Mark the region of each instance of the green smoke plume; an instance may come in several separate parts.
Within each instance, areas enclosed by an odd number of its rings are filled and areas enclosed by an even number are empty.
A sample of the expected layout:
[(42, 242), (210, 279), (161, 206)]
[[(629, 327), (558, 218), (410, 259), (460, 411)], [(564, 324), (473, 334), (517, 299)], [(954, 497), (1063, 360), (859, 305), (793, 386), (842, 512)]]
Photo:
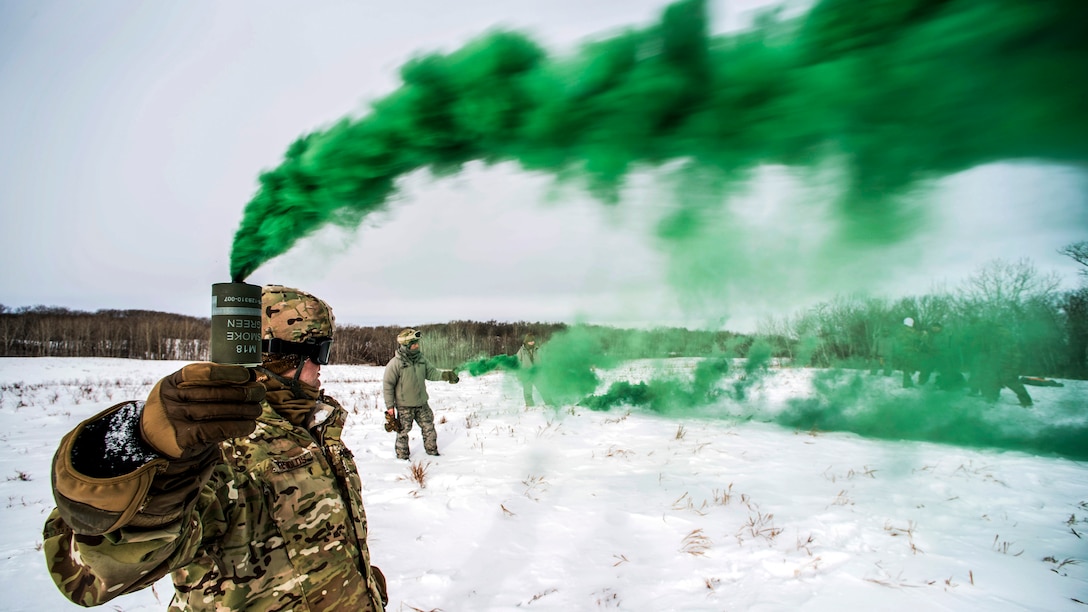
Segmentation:
[(718, 387), (718, 383), (730, 371), (730, 359), (718, 358), (699, 362), (696, 366), (691, 380), (681, 380), (674, 378), (656, 378), (647, 382), (631, 383), (624, 381), (613, 383), (605, 394), (586, 397), (578, 404), (597, 411), (606, 411), (621, 405), (645, 407), (655, 412), (665, 414), (675, 411), (677, 406), (683, 406), (689, 409), (708, 405), (724, 395), (724, 391)]
[(600, 330), (581, 326), (575, 326), (554, 335), (540, 350), (540, 364), (527, 374), (550, 405), (571, 405), (583, 397), (594, 392), (600, 383), (597, 370), (614, 366), (618, 362), (605, 347), (605, 339)]
[[(882, 367), (873, 360), (869, 375), (855, 370), (825, 369), (811, 370), (811, 391), (779, 401), (768, 391), (782, 389), (781, 375), (771, 368), (772, 349), (763, 338), (746, 347), (745, 360), (735, 361), (728, 345), (721, 354), (706, 356), (691, 368), (634, 375), (637, 381), (620, 379), (603, 390), (581, 398), (578, 405), (598, 412), (627, 407), (673, 418), (714, 418), (737, 422), (754, 421), (774, 423), (794, 430), (848, 432), (875, 439), (917, 441), (1023, 452), (1088, 460), (1088, 415), (1078, 401), (1053, 402), (1042, 392), (1043, 407), (1024, 408), (1010, 402), (1018, 398), (1011, 388), (1000, 388), (1017, 380), (1023, 349), (1003, 317), (996, 311), (961, 330), (937, 331), (927, 324), (924, 331), (901, 325), (891, 349), (881, 352), (890, 360)], [(573, 351), (566, 363), (584, 363), (584, 352), (623, 351), (629, 347), (604, 346), (600, 338), (584, 333), (582, 342), (567, 342), (558, 352)], [(910, 374), (912, 387), (905, 390), (905, 372)], [(986, 388), (992, 383), (994, 394), (991, 398)], [(601, 380), (595, 371), (593, 381)], [(796, 363), (807, 365), (807, 358)]]
[(876, 439), (921, 441), (961, 446), (1016, 451), (1088, 461), (1088, 419), (1079, 405), (1058, 406), (1045, 416), (1038, 411), (1007, 404), (993, 404), (958, 392), (927, 389), (896, 394), (860, 374), (833, 370), (816, 372), (812, 397), (789, 399), (782, 407), (748, 397), (744, 390), (751, 386), (751, 382), (738, 392), (738, 386), (745, 378), (731, 382), (726, 370), (710, 365), (715, 374), (699, 382), (698, 369), (693, 381), (679, 377), (661, 377), (640, 383), (616, 382), (604, 394), (587, 397), (579, 404), (592, 410), (607, 411), (620, 406), (646, 410), (671, 417), (718, 418), (737, 422), (750, 421), (771, 422), (792, 429), (815, 432), (848, 432)]
[(720, 401), (729, 400), (742, 403), (747, 397), (749, 389), (763, 380), (772, 356), (771, 348), (764, 340), (757, 340), (747, 349), (747, 357), (738, 376), (732, 376), (733, 348), (727, 346), (724, 354), (706, 358), (696, 363), (690, 376), (659, 375), (638, 383), (619, 381), (611, 384), (605, 393), (582, 398), (577, 404), (596, 411), (606, 411), (619, 406), (642, 407), (663, 415), (684, 416)]
[(780, 20), (768, 13), (751, 31), (712, 37), (704, 0), (683, 0), (665, 8), (660, 23), (591, 43), (568, 57), (551, 56), (530, 38), (514, 32), (493, 32), (449, 54), (430, 54), (410, 60), (401, 68), (402, 86), (371, 106), (370, 113), (303, 136), (290, 146), (281, 165), (261, 175), (259, 190), (247, 205), (231, 251), (231, 277), (237, 281), (327, 223), (351, 228), (386, 205), (400, 178), (424, 168), (439, 176), (456, 172), (467, 162), (515, 162), (525, 169), (584, 180), (588, 190), (607, 202), (619, 201), (626, 178), (638, 169), (670, 166), (685, 194), (658, 230), (662, 239), (681, 243), (699, 233), (709, 209), (761, 167), (778, 164), (812, 177), (832, 167), (842, 183), (834, 201), (844, 239), (885, 242), (897, 240), (912, 229), (910, 193), (928, 181), (993, 161), (1026, 159), (1082, 164), (1088, 156), (1088, 119), (1085, 115), (1088, 3), (1077, 0), (904, 0), (895, 3), (824, 0), (800, 17)]
[(925, 441), (980, 448), (991, 448), (1070, 458), (1076, 460), (1088, 460), (1088, 422), (1080, 406), (1065, 406), (1062, 414), (1042, 416), (1039, 412), (1007, 404), (996, 405), (957, 393), (930, 390), (899, 396), (868, 390), (861, 376), (825, 371), (814, 380), (817, 393), (813, 399), (792, 400), (786, 410), (769, 416), (769, 420), (788, 427), (806, 430), (850, 432), (877, 439)]
[(486, 357), (464, 363), (454, 368), (455, 371), (466, 372), (473, 376), (479, 376), (497, 370), (516, 371), (519, 367), (519, 363), (517, 357), (511, 355), (502, 354), (492, 357)]

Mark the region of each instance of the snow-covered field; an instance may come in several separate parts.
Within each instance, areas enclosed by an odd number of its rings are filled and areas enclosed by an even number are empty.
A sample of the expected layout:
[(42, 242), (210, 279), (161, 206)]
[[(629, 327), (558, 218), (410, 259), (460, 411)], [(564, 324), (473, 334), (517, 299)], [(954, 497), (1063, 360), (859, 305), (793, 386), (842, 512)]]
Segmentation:
[[(987, 447), (970, 431), (971, 448), (897, 437), (885, 428), (878, 439), (808, 427), (785, 427), (773, 416), (828, 385), (811, 369), (773, 369), (745, 391), (743, 402), (727, 396), (682, 418), (622, 407), (603, 413), (572, 406), (525, 409), (516, 380), (502, 371), (431, 386), (442, 457), (425, 456), (417, 429), (412, 436), (413, 462), (426, 471), (422, 484), (412, 479), (409, 464), (394, 457), (394, 436), (382, 429), (380, 367), (326, 366), (321, 374), (326, 391), (354, 413), (344, 434), (364, 477), (372, 559), (388, 576), (392, 610), (712, 610), (1088, 610), (1088, 462), (1064, 452), (1046, 453), (1046, 437), (1025, 446), (1045, 453)], [(81, 420), (121, 400), (144, 397), (156, 380), (183, 364), (122, 359), (0, 359), (0, 494), (5, 519), (0, 545), (0, 610), (63, 610), (77, 608), (58, 594), (43, 564), (41, 526), (52, 505), (48, 467), (58, 439)], [(1081, 436), (1088, 413), (1088, 382), (1064, 381), (1064, 388), (1029, 388), (1037, 405), (1026, 413), (1007, 389), (996, 407), (973, 401), (965, 409), (1020, 430), (1055, 428)], [(639, 380), (690, 373), (693, 359), (630, 363), (601, 375), (604, 380)], [(114, 600), (104, 608), (129, 611), (164, 610), (173, 590), (166, 580), (151, 589)], [(873, 396), (925, 401), (931, 391), (896, 389), (895, 378), (862, 376), (854, 381)], [(992, 422), (977, 416), (947, 425), (986, 429)], [(883, 421), (909, 423), (912, 417), (883, 415)]]

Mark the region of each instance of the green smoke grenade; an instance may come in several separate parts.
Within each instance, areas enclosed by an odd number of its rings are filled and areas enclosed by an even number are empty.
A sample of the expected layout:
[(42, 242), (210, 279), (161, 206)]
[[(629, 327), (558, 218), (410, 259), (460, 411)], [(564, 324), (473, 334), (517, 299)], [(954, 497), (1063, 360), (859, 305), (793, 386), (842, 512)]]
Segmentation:
[(253, 367), (261, 364), (261, 302), (262, 290), (260, 286), (244, 283), (235, 282), (212, 284), (211, 324), (211, 361), (217, 363)]

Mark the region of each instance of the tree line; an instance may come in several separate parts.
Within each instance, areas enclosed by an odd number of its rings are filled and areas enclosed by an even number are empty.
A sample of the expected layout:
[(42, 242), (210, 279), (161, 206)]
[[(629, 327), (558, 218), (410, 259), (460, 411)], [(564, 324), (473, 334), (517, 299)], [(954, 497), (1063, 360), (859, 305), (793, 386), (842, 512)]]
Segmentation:
[[(96, 357), (196, 361), (209, 359), (211, 319), (148, 310), (102, 310), (88, 312), (59, 307), (36, 306), (11, 309), (0, 304), (0, 357)], [(427, 339), (428, 346), (448, 362), (461, 362), (478, 356), (515, 352), (520, 346), (525, 333), (531, 331), (547, 336), (566, 326), (561, 324), (455, 321), (445, 325), (426, 325), (419, 327)], [(337, 325), (332, 358), (334, 363), (379, 365), (387, 362), (397, 348), (396, 337), (402, 326), (363, 327), (350, 325)]]
[[(38, 306), (13, 309), (0, 305), (0, 357), (101, 357), (196, 361), (209, 359), (211, 319), (146, 310), (101, 310), (94, 312), (75, 311), (66, 308)], [(503, 354), (512, 355), (520, 348), (527, 333), (533, 333), (543, 345), (551, 336), (568, 328), (564, 323), (478, 321), (458, 320), (447, 323), (416, 326), (422, 332), (426, 355), (438, 367), (454, 367), (475, 359)], [(669, 328), (650, 330), (624, 330), (598, 326), (589, 326), (601, 340), (601, 350), (617, 358), (696, 356), (720, 352), (736, 334)], [(396, 337), (403, 326), (359, 326), (337, 325), (331, 361), (340, 364), (385, 365), (398, 347)]]
[[(994, 260), (983, 266), (960, 285), (952, 289), (892, 300), (862, 296), (842, 296), (781, 319), (770, 318), (760, 324), (758, 336), (771, 342), (773, 351), (804, 365), (866, 367), (875, 357), (882, 338), (895, 337), (909, 318), (915, 329), (923, 332), (938, 324), (951, 351), (961, 365), (969, 364), (972, 352), (985, 340), (979, 336), (998, 325), (1011, 338), (1005, 351), (1014, 356), (1022, 375), (1088, 378), (1088, 284), (1071, 291), (1060, 291), (1058, 277), (1040, 273), (1027, 259), (1014, 262)], [(1088, 243), (1080, 243), (1086, 258), (1077, 262), (1088, 261)]]
[(99, 310), (95, 312), (78, 311), (59, 307), (36, 306), (13, 309), (0, 305), (0, 356), (61, 357), (105, 357), (156, 360), (199, 360), (207, 357), (210, 343), (210, 320), (162, 312), (141, 310)]
[[(792, 315), (762, 320), (755, 334), (669, 328), (638, 330), (583, 325), (594, 339), (591, 349), (619, 359), (718, 356), (746, 357), (753, 346), (758, 346), (759, 355), (782, 358), (795, 365), (823, 367), (869, 367), (883, 339), (900, 331), (908, 317), (920, 331), (939, 323), (963, 364), (970, 362), (972, 335), (997, 323), (1012, 337), (1008, 350), (1016, 354), (1022, 374), (1088, 379), (1088, 242), (1079, 242), (1062, 251), (1083, 267), (1086, 282), (1079, 289), (1061, 292), (1058, 277), (1040, 273), (1028, 260), (988, 262), (956, 288), (895, 299), (861, 296), (840, 296)], [(11, 309), (0, 305), (0, 356), (116, 357), (155, 360), (206, 361), (210, 346), (210, 319), (144, 310), (100, 310), (94, 313), (40, 306)], [(515, 354), (529, 331), (536, 335), (539, 346), (568, 329), (568, 324), (462, 320), (416, 327), (423, 333), (425, 355), (438, 367), (451, 368), (481, 358)], [(337, 326), (332, 363), (383, 365), (395, 354), (400, 326)]]
[[(746, 357), (754, 342), (766, 347), (769, 354), (801, 366), (832, 367), (869, 367), (881, 338), (894, 333), (909, 316), (920, 330), (938, 322), (951, 337), (962, 339), (985, 318), (998, 320), (1012, 331), (1024, 373), (1088, 379), (1088, 288), (1065, 293), (1031, 292), (997, 302), (968, 294), (935, 294), (890, 300), (859, 296), (841, 296), (782, 319), (766, 318), (755, 334), (668, 328), (637, 330), (586, 325), (598, 352), (619, 359), (725, 356)], [(210, 345), (210, 319), (161, 312), (138, 310), (103, 310), (88, 312), (42, 306), (12, 309), (0, 305), (0, 357), (102, 357), (193, 361), (208, 360)], [(426, 355), (438, 367), (450, 368), (484, 357), (515, 354), (527, 333), (532, 332), (542, 346), (555, 334), (568, 330), (568, 324), (461, 320), (420, 326)], [(339, 325), (336, 330), (332, 364), (385, 365), (397, 349), (396, 336), (403, 327)]]

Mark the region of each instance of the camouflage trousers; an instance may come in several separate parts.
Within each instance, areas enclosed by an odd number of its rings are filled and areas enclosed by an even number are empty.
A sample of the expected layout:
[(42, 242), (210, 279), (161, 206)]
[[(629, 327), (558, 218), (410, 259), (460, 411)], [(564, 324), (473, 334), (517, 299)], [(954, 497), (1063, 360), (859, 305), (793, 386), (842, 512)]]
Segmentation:
[(433, 410), (428, 405), (418, 407), (397, 407), (397, 414), (400, 427), (400, 431), (397, 436), (395, 447), (397, 457), (401, 459), (409, 459), (410, 455), (409, 444), (409, 433), (414, 422), (418, 423), (422, 434), (425, 451), (429, 454), (438, 454), (436, 428), (435, 430)]

